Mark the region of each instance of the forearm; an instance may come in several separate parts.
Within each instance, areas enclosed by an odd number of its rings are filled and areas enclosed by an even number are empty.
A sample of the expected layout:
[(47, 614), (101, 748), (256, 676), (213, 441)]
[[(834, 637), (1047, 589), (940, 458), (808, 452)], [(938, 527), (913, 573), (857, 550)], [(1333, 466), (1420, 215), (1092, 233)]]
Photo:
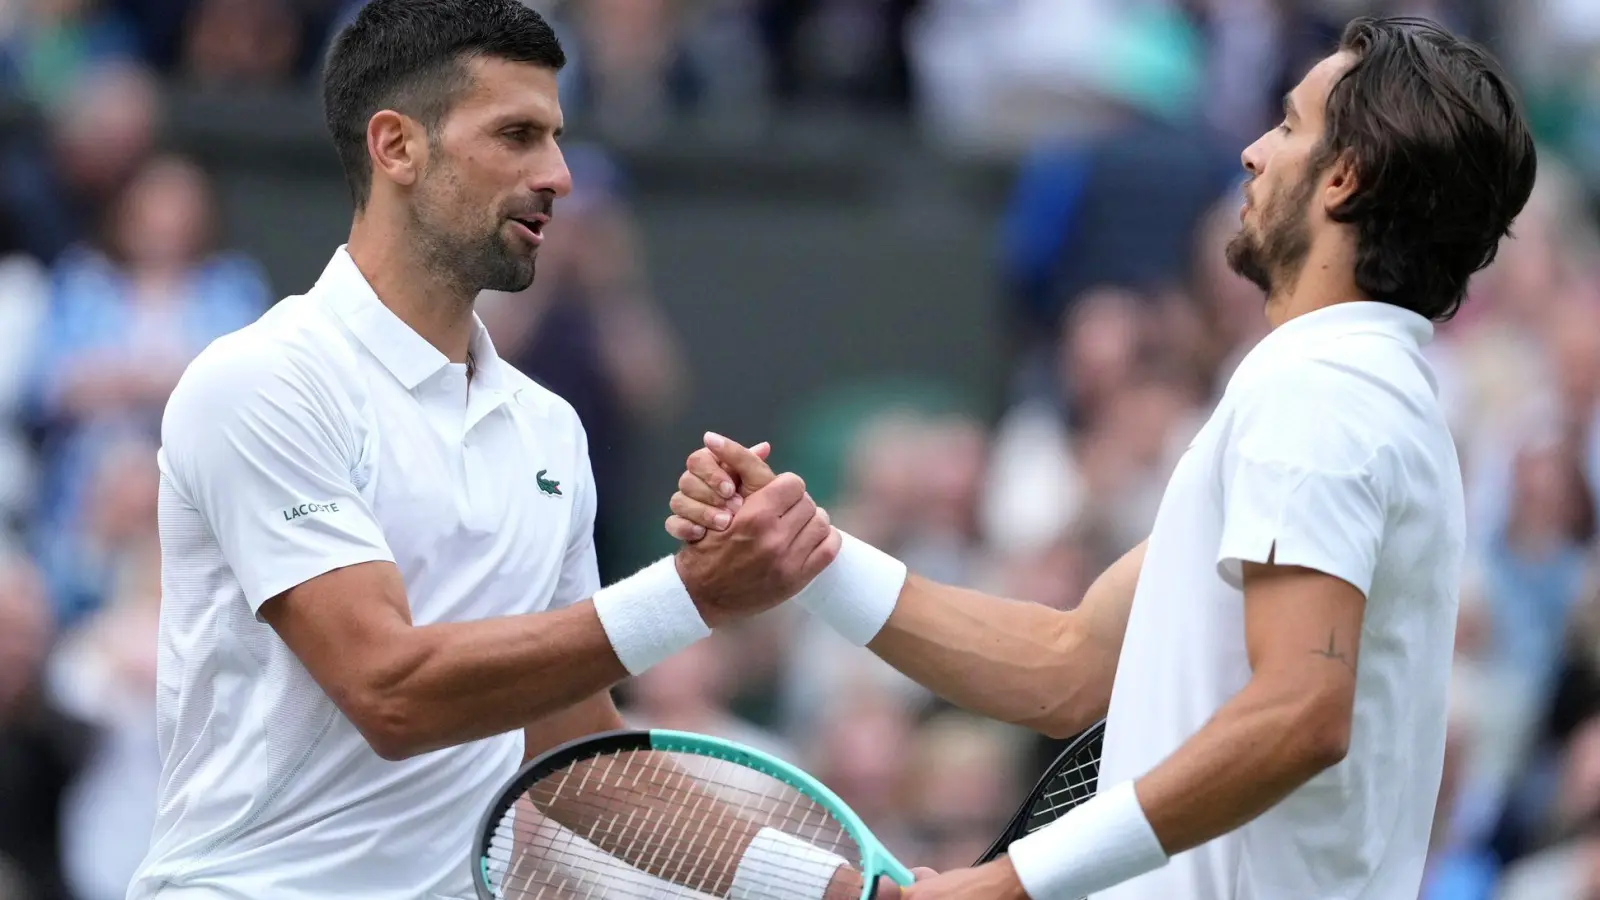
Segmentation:
[(1135, 790), (1152, 828), (1169, 856), (1193, 848), (1232, 831), (1258, 817), (1343, 756), (1342, 739), (1303, 697), (1254, 681), (1221, 708), (1213, 718), (1170, 757), (1136, 782)]
[(1055, 737), (1072, 737), (1105, 716), (1133, 598), (1146, 550), (1142, 542), (1105, 570), (1091, 586), (1076, 609), (1066, 614), (1046, 607), (938, 585), (915, 577), (908, 578), (893, 613), (869, 646), (881, 658), (947, 700), (991, 718), (1026, 726)]
[(1102, 783), (1096, 796), (1051, 824), (1012, 844), (1007, 853), (1016, 878), (1033, 900), (1077, 900), (1164, 866), (1171, 857), (1228, 833), (1261, 815), (1336, 760), (1339, 754), (1327, 724), (1329, 717), (1298, 692), (1253, 682), (1220, 709), (1210, 722), (1143, 778), (1114, 784)]
[(1115, 661), (1089, 641), (1073, 615), (1032, 603), (1005, 599), (934, 583), (911, 575), (886, 625), (867, 646), (880, 658), (945, 700), (981, 715), (1063, 738), (1079, 732), (1102, 714), (1111, 688), (1104, 672), (1114, 673)]
[(445, 623), (412, 628), (400, 639), (404, 644), (381, 670), (374, 672), (368, 690), (370, 740), (387, 756), (410, 756), (515, 730), (611, 687), (629, 674), (613, 648), (591, 600), (561, 610), (478, 621)]

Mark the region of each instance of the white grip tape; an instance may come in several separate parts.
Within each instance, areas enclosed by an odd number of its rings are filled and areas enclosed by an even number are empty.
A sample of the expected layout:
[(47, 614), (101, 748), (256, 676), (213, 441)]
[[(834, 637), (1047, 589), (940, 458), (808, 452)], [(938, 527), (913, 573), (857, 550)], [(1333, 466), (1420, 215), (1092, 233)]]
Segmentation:
[(864, 647), (878, 634), (896, 607), (908, 573), (906, 565), (888, 554), (842, 531), (843, 542), (838, 558), (794, 598), (795, 602), (823, 620), (842, 636), (856, 645)]
[(677, 572), (675, 558), (668, 556), (627, 578), (597, 592), (593, 597), (594, 606), (613, 648), (621, 662), (631, 674), (638, 675), (711, 634)]
[(1169, 859), (1148, 821), (1131, 780), (1108, 788), (1056, 821), (1010, 844), (1007, 853), (1030, 900), (1081, 900), (1166, 865)]
[(822, 900), (836, 871), (850, 863), (840, 856), (776, 829), (763, 827), (747, 848), (736, 870), (726, 900), (767, 900), (774, 897), (791, 897), (797, 900)]

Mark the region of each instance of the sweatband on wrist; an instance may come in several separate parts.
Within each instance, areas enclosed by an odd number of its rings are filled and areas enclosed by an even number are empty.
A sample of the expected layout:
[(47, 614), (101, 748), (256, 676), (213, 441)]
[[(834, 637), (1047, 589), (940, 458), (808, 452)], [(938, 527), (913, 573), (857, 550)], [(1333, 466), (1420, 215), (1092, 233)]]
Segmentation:
[(844, 637), (856, 645), (864, 647), (878, 634), (894, 610), (908, 575), (905, 563), (842, 531), (843, 544), (837, 558), (792, 600), (823, 620)]
[(744, 852), (727, 894), (727, 900), (761, 900), (778, 896), (809, 900), (823, 900), (829, 884), (839, 868), (850, 864), (844, 858), (776, 829), (763, 827)]
[(592, 601), (613, 648), (625, 668), (633, 675), (638, 675), (711, 634), (677, 572), (675, 558), (669, 556), (624, 579), (595, 593)]
[(1166, 865), (1169, 860), (1139, 803), (1132, 780), (1107, 789), (1054, 822), (1011, 844), (1007, 853), (1030, 900), (1080, 900)]

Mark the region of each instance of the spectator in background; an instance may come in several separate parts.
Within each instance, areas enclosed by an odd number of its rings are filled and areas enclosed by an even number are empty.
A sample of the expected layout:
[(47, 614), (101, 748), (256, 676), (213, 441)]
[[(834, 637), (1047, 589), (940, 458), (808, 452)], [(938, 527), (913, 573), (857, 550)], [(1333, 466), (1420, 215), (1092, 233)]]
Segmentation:
[(136, 34), (124, 19), (95, 0), (10, 0), (21, 4), (23, 15), (0, 48), (0, 55), (6, 58), (6, 66), (20, 82), (25, 95), (46, 108), (55, 108), (69, 100), (74, 87), (85, 72), (109, 60), (136, 60), (141, 52)]
[[(78, 900), (123, 900), (131, 879), (147, 851), (155, 817), (161, 766), (156, 728), (157, 680), (157, 634), (160, 611), (159, 547), (154, 543), (155, 521), (153, 503), (142, 518), (147, 539), (136, 553), (123, 557), (108, 580), (112, 583), (107, 604), (64, 640), (52, 665), (52, 685), (64, 708), (95, 727), (99, 739), (63, 798), (63, 861), (67, 880)], [(154, 468), (147, 455), (143, 460), (154, 497)]]
[(135, 432), (110, 438), (100, 447), (96, 466), (83, 492), (84, 515), (44, 548), (43, 564), (57, 616), (65, 625), (74, 625), (95, 613), (110, 599), (119, 574), (133, 561), (147, 558), (157, 544), (158, 471), (155, 465), (157, 443)]
[(1022, 770), (1024, 749), (1033, 738), (1021, 729), (958, 712), (949, 711), (936, 714), (918, 729), (906, 769), (908, 830), (916, 837), (917, 853), (906, 856), (940, 872), (970, 866), (981, 856), (1004, 826), (1030, 785)]
[(108, 207), (150, 156), (163, 120), (158, 82), (147, 69), (134, 64), (118, 63), (95, 68), (74, 84), (70, 99), (52, 112), (43, 140), (26, 131), (0, 136), (0, 231), (12, 234), (17, 249), (50, 265), (70, 246), (89, 239), (106, 216)]
[[(13, 534), (21, 529), (23, 516), (30, 512), (34, 497), (35, 463), (27, 435), (18, 418), (23, 405), (32, 363), (31, 350), (26, 341), (10, 341), (0, 352), (0, 535)], [(33, 259), (18, 254), (0, 257), (0, 335), (31, 335), (37, 333), (48, 307), (49, 283), (45, 269)]]
[(903, 854), (916, 846), (908, 817), (908, 800), (912, 792), (926, 790), (928, 785), (912, 781), (907, 762), (915, 746), (916, 731), (912, 710), (901, 698), (877, 689), (868, 682), (859, 682), (836, 698), (813, 727), (796, 731), (803, 736), (801, 765), (827, 785), (860, 816), (870, 830), (894, 853)]
[(246, 88), (284, 87), (294, 79), (301, 52), (302, 31), (297, 12), (288, 0), (198, 0), (189, 18), (184, 45), (183, 74), (190, 83), (207, 88), (236, 90)]
[(27, 885), (27, 893), (38, 900), (74, 900), (64, 881), (60, 863), (61, 799), (89, 752), (91, 735), (86, 726), (57, 707), (45, 692), (42, 673), (54, 630), (39, 575), (24, 558), (8, 554), (0, 563), (0, 862), (9, 858)]
[[(46, 466), (37, 537), (48, 558), (62, 558), (47, 548), (75, 544), (86, 532), (85, 492), (106, 448), (126, 433), (155, 438), (167, 397), (188, 362), (215, 338), (252, 322), (269, 305), (269, 290), (259, 266), (242, 254), (220, 250), (214, 198), (206, 174), (186, 159), (164, 155), (143, 167), (120, 197), (105, 224), (103, 240), (81, 245), (64, 255), (55, 268), (52, 305), (36, 345), (31, 410), (44, 439)], [(64, 610), (67, 625), (86, 609), (75, 606)]]

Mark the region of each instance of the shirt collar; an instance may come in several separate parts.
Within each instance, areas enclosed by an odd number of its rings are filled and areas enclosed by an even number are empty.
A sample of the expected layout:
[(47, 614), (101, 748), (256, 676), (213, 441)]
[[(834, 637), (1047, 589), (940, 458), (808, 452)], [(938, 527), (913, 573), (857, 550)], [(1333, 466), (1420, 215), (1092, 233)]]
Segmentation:
[[(346, 245), (341, 245), (312, 290), (324, 297), (327, 303), (374, 357), (408, 390), (413, 390), (450, 364), (449, 359), (383, 304), (350, 256)], [(499, 390), (505, 382), (500, 359), (480, 318), (474, 313), (470, 346), (474, 361), (475, 384)]]
[(1428, 344), (1434, 336), (1434, 324), (1422, 315), (1392, 304), (1374, 301), (1351, 301), (1333, 304), (1299, 315), (1280, 325), (1266, 337), (1274, 343), (1305, 338), (1329, 337), (1364, 332), (1377, 332), (1401, 338), (1418, 347)]

